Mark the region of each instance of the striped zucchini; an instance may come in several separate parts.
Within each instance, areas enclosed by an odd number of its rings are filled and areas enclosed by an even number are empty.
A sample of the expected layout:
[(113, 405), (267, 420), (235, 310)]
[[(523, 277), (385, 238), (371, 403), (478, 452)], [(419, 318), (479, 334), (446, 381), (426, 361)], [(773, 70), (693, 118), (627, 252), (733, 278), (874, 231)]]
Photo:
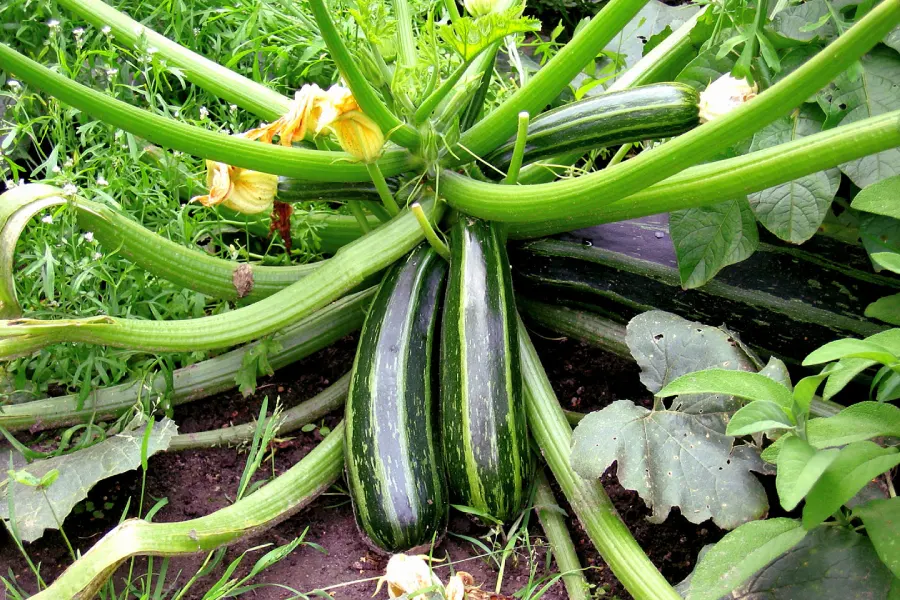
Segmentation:
[[(699, 124), (698, 93), (690, 86), (679, 83), (659, 83), (595, 96), (551, 110), (533, 119), (529, 124), (523, 164), (565, 153), (580, 152), (631, 142), (675, 136), (691, 129)], [(503, 173), (508, 169), (515, 141), (514, 137), (484, 158)]]
[(503, 521), (515, 517), (522, 508), (530, 464), (518, 353), (516, 316), (509, 264), (499, 228), (486, 222), (462, 216), (451, 231), (451, 271), (444, 307), (441, 346), (441, 429), (446, 471), (453, 501)]
[[(279, 177), (277, 192), (277, 199), (282, 202), (293, 203), (316, 201), (343, 201), (354, 200), (371, 201), (380, 203), (381, 199), (375, 186), (372, 182), (339, 183), (333, 182), (318, 182), (286, 177)], [(398, 185), (395, 179), (388, 179), (387, 183), (392, 194), (396, 194)]]
[(439, 448), (435, 438), (432, 397), (434, 380), (431, 357), (446, 264), (428, 245), (422, 245), (396, 264), (385, 277), (372, 304), (361, 333), (346, 405), (345, 453), (347, 477), (357, 523), (366, 540), (375, 550), (397, 552), (424, 547), (441, 538), (445, 529), (448, 509), (446, 485), (441, 466)]

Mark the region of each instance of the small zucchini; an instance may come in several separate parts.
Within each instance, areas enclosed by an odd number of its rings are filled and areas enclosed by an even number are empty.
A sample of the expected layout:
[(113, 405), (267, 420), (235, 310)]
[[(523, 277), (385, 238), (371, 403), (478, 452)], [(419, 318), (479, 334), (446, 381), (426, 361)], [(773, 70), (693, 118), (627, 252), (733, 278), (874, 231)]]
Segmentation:
[[(529, 124), (523, 162), (525, 164), (556, 155), (578, 151), (585, 152), (595, 149), (637, 141), (675, 136), (691, 129), (699, 124), (698, 94), (694, 88), (680, 83), (660, 83), (599, 95), (566, 105), (537, 116)], [(508, 169), (515, 141), (514, 136), (486, 157), (487, 162), (504, 172)]]
[(471, 507), (502, 522), (516, 516), (522, 508), (530, 464), (517, 341), (517, 323), (508, 258), (498, 226), (462, 215), (451, 232), (451, 271), (445, 299), (441, 343), (441, 431), (446, 471), (453, 501)]
[(347, 479), (358, 527), (372, 548), (391, 553), (421, 549), (442, 537), (446, 527), (448, 507), (446, 486), (436, 435), (436, 411), (432, 399), (435, 378), (431, 359), (446, 264), (428, 245), (422, 245), (397, 263), (386, 275), (372, 304), (362, 329), (347, 399), (345, 450)]
[[(370, 182), (343, 183), (331, 182), (319, 182), (280, 176), (277, 191), (277, 199), (282, 202), (291, 203), (318, 201), (330, 202), (335, 201), (341, 202), (351, 200), (371, 201), (380, 203), (381, 199), (374, 184)], [(396, 180), (390, 179), (386, 181), (392, 194), (396, 194), (398, 186)]]

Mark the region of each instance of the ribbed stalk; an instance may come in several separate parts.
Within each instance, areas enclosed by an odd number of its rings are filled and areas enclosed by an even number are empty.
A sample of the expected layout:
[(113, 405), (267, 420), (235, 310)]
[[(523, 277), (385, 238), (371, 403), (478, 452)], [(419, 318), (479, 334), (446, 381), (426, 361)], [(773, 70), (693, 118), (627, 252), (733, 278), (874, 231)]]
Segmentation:
[(582, 30), (530, 79), (527, 85), (517, 91), (497, 108), (462, 134), (457, 147), (446, 154), (445, 160), (449, 167), (469, 161), (470, 152), (482, 157), (502, 144), (516, 132), (518, 114), (523, 111), (536, 116), (578, 75), (627, 24), (648, 0), (611, 0)]
[(58, 600), (65, 599), (86, 600), (93, 597), (119, 564), (132, 556), (170, 556), (190, 554), (211, 550), (257, 533), (281, 521), (300, 510), (326, 489), (340, 476), (343, 466), (342, 448), (344, 427), (342, 422), (312, 451), (292, 468), (249, 496), (227, 507), (200, 518), (174, 523), (151, 523), (136, 519), (125, 521), (105, 536), (84, 555), (63, 572), (51, 586), (31, 598), (35, 600)]
[(636, 600), (682, 600), (680, 596), (665, 579), (648, 558), (617, 514), (616, 510), (599, 481), (583, 479), (573, 471), (569, 461), (571, 449), (572, 431), (554, 393), (523, 324), (519, 323), (519, 341), (526, 406), (531, 432), (556, 480), (601, 556), (621, 583)]
[[(407, 148), (416, 149), (420, 143), (419, 133), (392, 113), (377, 94), (358, 67), (357, 61), (348, 50), (335, 26), (331, 16), (331, 9), (326, 4), (325, 0), (309, 0), (309, 5), (319, 27), (320, 33), (328, 48), (330, 56), (346, 81), (363, 112), (377, 123), (386, 137)], [(387, 176), (387, 171), (383, 170)]]
[[(266, 144), (243, 138), (218, 133), (154, 114), (123, 102), (71, 80), (22, 55), (4, 44), (0, 44), (0, 68), (14, 75), (19, 79), (96, 118), (157, 144), (215, 161), (263, 172), (317, 181), (367, 181), (369, 177), (366, 166), (345, 152), (330, 152)], [(395, 175), (415, 167), (419, 162), (403, 149), (385, 152), (379, 163), (385, 176)]]
[(537, 485), (534, 503), (541, 525), (547, 538), (556, 563), (566, 588), (568, 600), (589, 600), (590, 596), (587, 582), (564, 518), (564, 514), (558, 505), (543, 469), (537, 472)]
[(98, 28), (109, 26), (113, 35), (122, 44), (133, 48), (137, 46), (142, 36), (146, 39), (147, 45), (156, 49), (159, 57), (172, 66), (182, 70), (187, 80), (221, 98), (253, 113), (265, 120), (274, 120), (285, 114), (290, 108), (290, 98), (251, 80), (174, 42), (141, 24), (99, 0), (61, 0), (57, 3)]
[[(342, 407), (346, 399), (351, 375), (347, 373), (330, 386), (315, 396), (281, 413), (279, 420), (278, 435), (283, 435), (295, 431), (308, 424), (313, 422)], [(253, 439), (257, 426), (256, 421), (224, 428), (199, 432), (175, 435), (171, 440), (167, 452), (232, 445)]]
[[(172, 390), (168, 390), (166, 377), (161, 373), (144, 380), (94, 390), (84, 400), (74, 395), (51, 398), (3, 407), (0, 411), (0, 427), (13, 431), (29, 429), (35, 431), (115, 418), (144, 398), (154, 399), (169, 392), (168, 400), (175, 406), (201, 399), (236, 387), (235, 374), (241, 368), (244, 356), (255, 348), (256, 344), (250, 344), (208, 360), (173, 371)], [(281, 350), (269, 352), (268, 359), (273, 368), (278, 369), (306, 357), (361, 328), (369, 304), (376, 290), (372, 289), (346, 297), (291, 326), (272, 338), (281, 345)]]
[[(865, 156), (900, 146), (900, 110), (884, 114), (737, 157), (693, 167), (630, 196), (578, 216), (531, 223), (517, 223), (510, 226), (509, 236), (516, 239), (539, 237), (594, 225), (712, 204), (761, 190)], [(447, 181), (442, 177), (440, 190), (445, 191)], [(629, 164), (638, 157), (623, 164)]]
[[(718, 152), (746, 138), (801, 104), (849, 67), (878, 42), (900, 22), (900, 0), (884, 0), (843, 35), (796, 70), (749, 102), (720, 118), (706, 123), (662, 145), (614, 167), (580, 177), (547, 184), (510, 188), (472, 180), (446, 170), (441, 176), (441, 192), (452, 206), (473, 216), (509, 222), (526, 222), (583, 216), (624, 198), (713, 156)], [(508, 138), (515, 123), (515, 117), (510, 114), (504, 130)], [(470, 130), (471, 132), (490, 121), (490, 116)], [(816, 160), (812, 155), (800, 161), (805, 164)], [(887, 138), (897, 134), (895, 130), (882, 132)], [(550, 69), (548, 64), (533, 80)]]
[[(13, 321), (0, 321), (0, 338), (27, 335), (42, 335), (57, 342), (82, 342), (159, 352), (222, 348), (253, 340), (277, 331), (335, 300), (362, 283), (368, 277), (387, 267), (422, 241), (424, 236), (414, 215), (405, 209), (400, 215), (354, 243), (344, 247), (335, 257), (300, 281), (277, 293), (248, 306), (226, 313), (188, 320), (172, 321), (150, 321), (104, 317), (48, 321), (21, 319)], [(434, 200), (425, 200), (422, 207), (429, 213), (441, 210), (442, 204), (435, 208)], [(430, 214), (431, 220), (437, 220), (440, 215)]]

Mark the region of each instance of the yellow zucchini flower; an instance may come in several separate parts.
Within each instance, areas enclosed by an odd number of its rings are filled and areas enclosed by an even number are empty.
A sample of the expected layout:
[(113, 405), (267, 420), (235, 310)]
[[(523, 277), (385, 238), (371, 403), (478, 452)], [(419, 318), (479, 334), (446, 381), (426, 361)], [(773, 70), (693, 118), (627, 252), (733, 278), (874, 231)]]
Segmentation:
[(206, 161), (208, 172), (207, 176), (208, 194), (191, 198), (207, 207), (212, 207), (220, 204), (244, 214), (254, 214), (270, 211), (273, 206), (278, 180), (276, 175), (254, 171), (208, 160)]

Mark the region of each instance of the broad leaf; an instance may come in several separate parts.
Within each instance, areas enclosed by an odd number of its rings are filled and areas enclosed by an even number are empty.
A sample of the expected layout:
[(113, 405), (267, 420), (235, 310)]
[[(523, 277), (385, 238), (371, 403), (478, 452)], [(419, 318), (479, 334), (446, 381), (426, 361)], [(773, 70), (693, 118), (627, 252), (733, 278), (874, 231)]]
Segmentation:
[(827, 400), (830, 399), (839, 392), (858, 375), (870, 366), (877, 364), (877, 362), (871, 360), (856, 358), (849, 358), (838, 361), (841, 368), (830, 373), (829, 374), (823, 393), (823, 398)]
[(794, 435), (785, 436), (778, 458), (778, 463), (776, 479), (776, 487), (781, 505), (787, 511), (793, 510), (806, 495), (828, 467), (835, 459), (840, 451), (836, 449), (828, 449), (818, 450), (802, 439)]
[[(825, 217), (838, 188), (840, 175), (837, 169), (830, 169), (801, 177), (792, 181), (752, 194), (748, 198), (754, 213), (763, 226), (781, 239), (796, 244), (805, 242), (815, 234)], [(779, 119), (755, 134), (750, 148), (751, 152), (782, 144), (821, 131), (824, 120), (821, 110), (814, 106), (805, 105), (788, 116)]]
[(626, 329), (626, 342), (633, 356), (641, 369), (640, 380), (653, 394), (681, 375), (709, 368), (755, 370), (751, 360), (731, 335), (721, 329), (686, 320), (676, 315), (662, 311), (648, 311), (637, 316), (630, 321)]
[(645, 45), (649, 43), (651, 39), (661, 33), (668, 27), (670, 31), (675, 30), (691, 18), (700, 8), (694, 5), (670, 6), (658, 0), (650, 0), (610, 43), (605, 47), (606, 51), (620, 56), (624, 61), (624, 65), (626, 69), (634, 65), (645, 53)]
[(723, 596), (722, 600), (833, 600), (887, 599), (893, 578), (891, 572), (878, 560), (878, 556), (868, 538), (843, 528), (821, 527), (812, 531), (795, 546), (760, 570), (731, 594)]
[(691, 577), (690, 587), (685, 600), (718, 600), (731, 592), (768, 564), (798, 544), (807, 534), (798, 521), (785, 518), (775, 518), (770, 520), (748, 522), (727, 534), (703, 555)]
[(676, 211), (670, 214), (669, 229), (675, 249), (682, 287), (686, 289), (700, 287), (713, 278), (722, 268), (741, 261), (752, 255), (760, 243), (754, 216), (745, 197), (707, 206)]
[[(897, 89), (900, 84), (900, 55), (894, 50), (883, 47), (877, 47), (861, 59), (861, 74), (854, 79), (849, 73), (844, 73), (835, 80), (830, 88), (823, 93), (823, 104), (828, 107), (829, 118), (840, 118), (840, 125), (846, 125), (900, 108), (900, 94)], [(895, 148), (840, 165), (841, 170), (861, 189), (892, 176), (900, 175), (900, 148)]]
[(879, 475), (900, 464), (900, 451), (896, 448), (884, 448), (872, 442), (864, 441), (851, 444), (842, 449), (839, 454), (822, 475), (807, 495), (802, 518), (804, 528), (811, 529), (828, 518), (873, 479)]
[(894, 273), (900, 274), (900, 253), (894, 252), (878, 252), (870, 255), (872, 262), (882, 269), (888, 270)]
[(898, 52), (900, 52), (900, 25), (885, 37), (884, 43), (892, 48)]
[(831, 342), (815, 350), (806, 357), (802, 364), (806, 366), (821, 364), (845, 358), (863, 358), (887, 364), (891, 364), (897, 360), (896, 356), (885, 347), (873, 341), (848, 338)]
[(760, 483), (749, 471), (763, 468), (757, 456), (745, 446), (732, 449), (733, 438), (722, 433), (720, 421), (712, 415), (693, 415), (670, 411), (649, 411), (628, 401), (617, 401), (602, 410), (587, 415), (575, 430), (571, 460), (574, 470), (584, 478), (599, 478), (613, 462), (617, 462), (617, 477), (623, 487), (636, 491), (652, 510), (651, 522), (659, 523), (666, 519), (672, 507), (679, 507), (684, 517), (694, 524), (711, 518), (720, 527), (730, 529), (764, 514), (768, 507), (766, 495)]
[(685, 375), (673, 381), (655, 395), (665, 397), (681, 394), (702, 394), (707, 393), (732, 395), (752, 401), (757, 400), (773, 402), (782, 407), (789, 410), (792, 404), (792, 396), (790, 390), (779, 383), (759, 373), (718, 369), (710, 369)]
[(868, 305), (864, 312), (865, 316), (871, 318), (878, 319), (887, 323), (900, 326), (900, 294), (893, 295), (884, 297)]
[(853, 515), (861, 518), (866, 528), (866, 532), (883, 563), (891, 570), (896, 577), (900, 578), (900, 497), (895, 497), (888, 500), (874, 500), (854, 509)]
[(836, 35), (836, 29), (830, 17), (828, 7), (824, 0), (812, 0), (806, 3), (789, 6), (779, 13), (772, 19), (771, 24), (775, 32), (781, 36), (790, 40), (809, 42), (816, 40), (829, 40)]
[(736, 437), (743, 436), (761, 432), (779, 429), (790, 429), (794, 427), (789, 416), (784, 409), (774, 402), (758, 400), (750, 403), (739, 410), (730, 418), (725, 434)]
[(540, 27), (540, 20), (528, 17), (521, 17), (521, 8), (517, 6), (506, 11), (498, 13), (492, 13), (478, 18), (464, 17), (454, 20), (451, 24), (440, 26), (438, 30), (441, 37), (463, 60), (467, 61), (471, 60), (495, 42), (511, 34), (538, 31)]
[(731, 71), (735, 61), (730, 55), (723, 58), (717, 58), (715, 50), (709, 50), (701, 53), (688, 64), (676, 78), (677, 82), (684, 83), (693, 87), (698, 91), (703, 91), (711, 82), (716, 80), (722, 75)]
[[(860, 238), (869, 255), (883, 252), (892, 253), (900, 253), (900, 220), (873, 214), (865, 213), (860, 216)], [(873, 262), (876, 271), (880, 271), (883, 267)]]
[(771, 356), (767, 364), (758, 372), (762, 375), (766, 376), (787, 388), (788, 390), (792, 390), (792, 386), (789, 372), (784, 362), (776, 357)]
[[(22, 539), (29, 542), (40, 538), (46, 529), (57, 529), (57, 518), (62, 521), (78, 502), (86, 498), (90, 490), (98, 481), (141, 467), (142, 443), (147, 424), (138, 428), (111, 437), (91, 447), (68, 454), (44, 460), (35, 461), (24, 467), (25, 471), (39, 478), (54, 469), (59, 471), (60, 477), (45, 490), (46, 498), (40, 489), (19, 484), (8, 486), (6, 493), (11, 493), (14, 505), (16, 526)], [(147, 456), (166, 450), (178, 427), (169, 419), (165, 418), (154, 424), (147, 444)], [(8, 501), (4, 498), (0, 503), (0, 518), (9, 519)]]
[(854, 404), (832, 417), (812, 419), (807, 424), (809, 442), (819, 448), (840, 446), (877, 437), (900, 437), (900, 408), (890, 404), (868, 401)]
[(873, 213), (893, 218), (900, 219), (900, 175), (888, 178), (868, 186), (858, 193), (851, 203), (851, 207), (857, 210)]

